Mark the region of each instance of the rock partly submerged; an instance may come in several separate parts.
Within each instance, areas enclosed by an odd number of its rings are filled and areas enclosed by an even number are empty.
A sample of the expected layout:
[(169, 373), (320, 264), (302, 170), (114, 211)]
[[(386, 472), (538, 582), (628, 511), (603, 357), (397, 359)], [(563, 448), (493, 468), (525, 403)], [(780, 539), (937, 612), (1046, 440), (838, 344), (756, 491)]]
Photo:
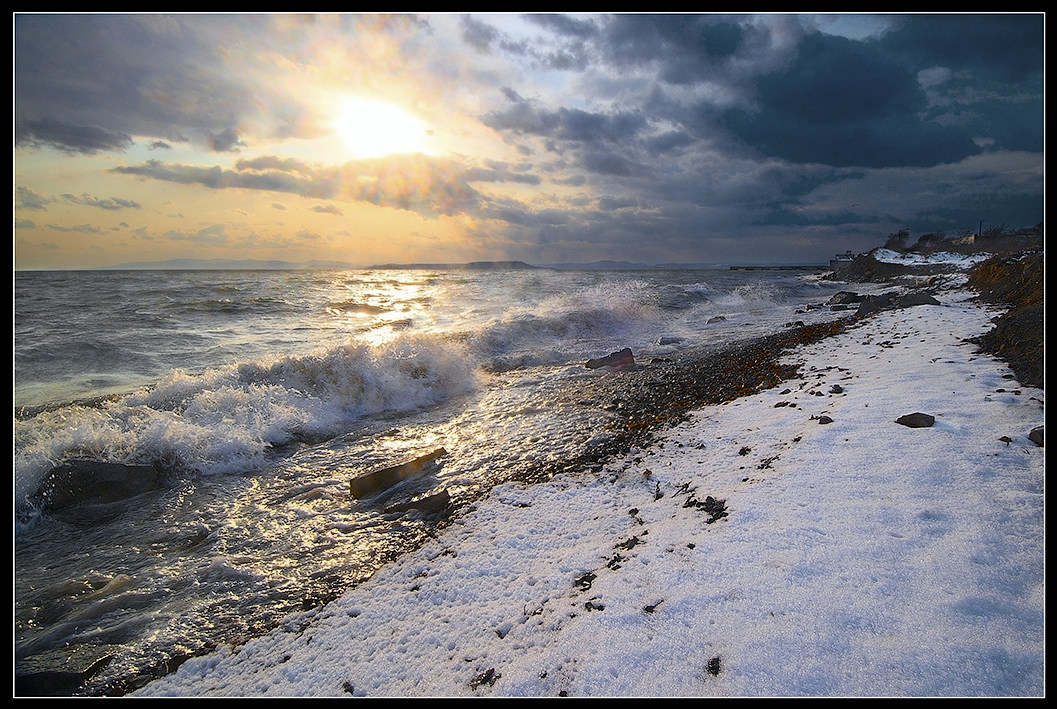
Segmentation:
[(85, 459), (72, 459), (53, 468), (44, 478), (35, 495), (45, 510), (56, 511), (79, 505), (104, 504), (122, 501), (163, 487), (167, 478), (166, 472), (156, 466), (137, 465), (97, 461)]
[(620, 350), (600, 358), (589, 359), (584, 366), (589, 369), (595, 369), (608, 366), (611, 367), (623, 367), (630, 366), (635, 364), (635, 359), (632, 351), (628, 346)]
[(350, 493), (353, 499), (367, 501), (378, 506), (384, 515), (402, 515), (411, 511), (423, 515), (438, 515), (446, 513), (451, 503), (450, 492), (445, 488), (436, 489), (436, 474), (440, 467), (440, 458), (447, 454), (446, 448), (439, 448), (405, 462), (379, 468), (353, 478), (349, 482)]

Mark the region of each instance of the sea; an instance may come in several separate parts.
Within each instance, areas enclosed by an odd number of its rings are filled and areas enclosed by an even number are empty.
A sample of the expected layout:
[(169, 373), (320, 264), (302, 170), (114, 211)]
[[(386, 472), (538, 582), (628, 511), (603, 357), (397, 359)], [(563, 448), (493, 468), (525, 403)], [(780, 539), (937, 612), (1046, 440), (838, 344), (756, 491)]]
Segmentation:
[[(495, 485), (515, 479), (526, 467), (557, 466), (605, 443), (611, 412), (590, 395), (593, 387), (620, 388), (620, 378), (660, 360), (691, 356), (780, 330), (794, 321), (812, 324), (846, 315), (823, 306), (844, 285), (826, 280), (822, 269), (383, 268), (360, 270), (139, 270), (19, 271), (14, 273), (13, 588), (16, 674), (55, 678), (54, 693), (92, 696), (122, 693), (219, 644), (243, 643), (363, 582), (383, 565), (415, 548)], [(151, 482), (128, 496), (59, 477), (62, 471), (97, 463)], [(351, 482), (379, 469), (417, 460), (407, 480), (354, 494)], [(630, 347), (634, 365), (590, 367), (586, 363)], [(68, 493), (60, 503), (52, 494), (65, 483)]]

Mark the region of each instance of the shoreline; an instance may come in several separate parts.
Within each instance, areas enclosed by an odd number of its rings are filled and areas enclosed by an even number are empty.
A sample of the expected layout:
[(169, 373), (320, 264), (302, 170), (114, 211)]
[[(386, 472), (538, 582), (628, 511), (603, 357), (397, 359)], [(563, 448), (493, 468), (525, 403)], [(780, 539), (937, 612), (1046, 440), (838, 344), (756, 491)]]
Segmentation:
[[(532, 485), (551, 481), (564, 475), (603, 474), (609, 465), (638, 451), (646, 451), (652, 456), (654, 446), (706, 409), (745, 399), (798, 376), (800, 365), (789, 361), (789, 352), (828, 341), (864, 321), (852, 315), (812, 326), (796, 326), (713, 352), (653, 362), (649, 366), (608, 373), (602, 392), (592, 388), (591, 394), (601, 407), (614, 414), (614, 422), (609, 426), (608, 437), (603, 443), (570, 460), (526, 470), (503, 485), (519, 484)], [(442, 537), (448, 528), (464, 524), (464, 513), (471, 515), (481, 500), (474, 500), (464, 509), (459, 510), (436, 530), (436, 538)], [(113, 688), (116, 694), (132, 692), (143, 685), (144, 676), (130, 678), (123, 686)], [(190, 658), (172, 658), (151, 681), (166, 676)], [(387, 564), (399, 564), (403, 558), (420, 554), (421, 546)]]
[[(269, 636), (189, 662), (175, 674), (152, 682), (137, 693), (145, 696), (242, 695), (253, 685), (253, 696), (625, 696), (845, 694), (988, 694), (987, 672), (970, 677), (955, 673), (953, 689), (927, 674), (959, 668), (967, 653), (983, 659), (979, 629), (941, 626), (950, 638), (933, 637), (929, 583), (907, 583), (901, 574), (932, 576), (931, 585), (955, 589), (965, 568), (917, 551), (905, 560), (907, 531), (955, 519), (1000, 548), (1006, 538), (977, 528), (983, 505), (1000, 503), (1004, 483), (980, 478), (978, 491), (948, 469), (951, 456), (964, 468), (978, 465), (965, 446), (1003, 456), (1022, 449), (1031, 461), (1025, 481), (1042, 475), (1041, 450), (1032, 454), (1024, 431), (1002, 429), (981, 437), (975, 408), (1003, 408), (983, 426), (1012, 422), (1011, 415), (1042, 418), (1042, 393), (1005, 390), (991, 363), (942, 331), (984, 321), (991, 311), (964, 289), (953, 289), (947, 305), (886, 311), (842, 325), (824, 337), (796, 344), (805, 333), (778, 333), (743, 349), (741, 361), (763, 374), (756, 386), (704, 388), (726, 400), (687, 406), (618, 437), (627, 448), (576, 472), (499, 485), (423, 547), (395, 561), (332, 603), (304, 614)], [(952, 480), (907, 479), (878, 458), (875, 439), (881, 436), (896, 446)], [(933, 443), (893, 419), (932, 400), (938, 420)], [(804, 608), (832, 609), (836, 597), (860, 620), (837, 632)], [(794, 594), (776, 600), (755, 587), (788, 566), (790, 553), (806, 564), (784, 569)], [(880, 675), (847, 664), (879, 652), (887, 663), (909, 662), (914, 671)], [(875, 645), (892, 623), (921, 644), (896, 650)], [(947, 511), (928, 485), (940, 483), (967, 511)], [(918, 386), (894, 389), (882, 380), (905, 367)], [(1039, 589), (1011, 602), (1022, 616), (1043, 600)], [(884, 491), (883, 500), (851, 494), (845, 485), (850, 482)], [(967, 388), (951, 399), (940, 370)], [(1003, 518), (1034, 519), (1035, 507), (1022, 514), (1004, 507)], [(866, 565), (851, 585), (842, 566)], [(338, 638), (358, 638), (363, 648), (337, 644)], [(886, 622), (881, 628), (867, 621), (876, 610)], [(662, 618), (666, 631), (642, 633)], [(947, 553), (964, 556), (956, 538)], [(903, 617), (908, 602), (921, 616)], [(449, 608), (438, 622), (436, 601)], [(794, 536), (773, 536), (784, 524)], [(852, 534), (845, 542), (816, 543)]]

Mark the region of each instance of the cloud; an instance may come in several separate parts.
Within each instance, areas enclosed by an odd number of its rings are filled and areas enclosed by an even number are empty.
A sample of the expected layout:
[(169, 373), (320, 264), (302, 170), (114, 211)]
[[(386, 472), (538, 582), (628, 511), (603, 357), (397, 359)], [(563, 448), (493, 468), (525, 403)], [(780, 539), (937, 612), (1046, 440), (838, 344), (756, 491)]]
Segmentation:
[(133, 136), (151, 136), (151, 148), (167, 147), (172, 142), (190, 143), (223, 153), (245, 147), (242, 126), (251, 126), (260, 136), (302, 136), (314, 129), (304, 123), (305, 108), (285, 93), (271, 64), (276, 54), (264, 50), (268, 37), (298, 37), (303, 28), (287, 25), (280, 15), (20, 14), (15, 17), (16, 144), (54, 147), (66, 152), (88, 154), (129, 149)]
[(16, 187), (16, 206), (23, 209), (46, 211), (47, 204), (55, 200), (39, 194), (21, 184)]
[(344, 214), (340, 209), (333, 205), (317, 205), (312, 207), (311, 206), (311, 211), (319, 213), (332, 214), (341, 216)]
[(560, 108), (556, 110), (538, 110), (526, 101), (521, 101), (506, 110), (489, 113), (482, 118), (485, 124), (497, 130), (506, 130), (546, 137), (551, 139), (581, 143), (620, 142), (633, 138), (648, 125), (643, 115), (630, 112), (620, 112), (612, 114), (587, 112), (580, 109)]
[(168, 231), (164, 234), (165, 238), (175, 241), (183, 241), (194, 242), (199, 244), (220, 245), (225, 245), (230, 241), (230, 237), (225, 233), (226, 226), (222, 224), (214, 224), (194, 232), (185, 232), (173, 230)]
[(64, 232), (70, 232), (86, 234), (100, 234), (103, 230), (96, 226), (87, 224), (71, 226), (52, 224), (47, 224), (48, 228), (55, 231)]
[(290, 193), (320, 199), (368, 202), (375, 205), (413, 211), (427, 216), (450, 215), (471, 211), (478, 202), (478, 194), (468, 185), (466, 168), (452, 160), (418, 155), (404, 155), (368, 160), (352, 161), (336, 167), (309, 164), (303, 161), (267, 156), (237, 162), (234, 170), (213, 166), (208, 167), (179, 164), (167, 164), (153, 159), (141, 164), (113, 168), (110, 172), (184, 184), (198, 184), (213, 189), (243, 189)]
[(460, 23), (463, 41), (464, 41), (479, 52), (486, 53), (490, 51), (492, 43), (500, 37), (500, 33), (495, 28), (468, 15), (460, 17)]
[(132, 137), (125, 133), (105, 130), (94, 126), (78, 125), (48, 119), (15, 121), (15, 146), (28, 146), (35, 147), (50, 146), (69, 153), (76, 153), (88, 155), (106, 151), (123, 152), (134, 144)]
[(241, 147), (245, 147), (246, 143), (240, 139), (238, 132), (234, 129), (229, 127), (218, 133), (210, 134), (210, 145), (215, 152), (237, 152)]
[(756, 85), (757, 105), (751, 109), (733, 108), (716, 112), (716, 123), (761, 154), (800, 163), (817, 163), (838, 166), (923, 166), (955, 162), (977, 153), (980, 149), (963, 129), (920, 118), (928, 102), (915, 74), (874, 45), (820, 34), (806, 38), (795, 62), (784, 71), (761, 77)]
[[(696, 254), (741, 242), (748, 255), (781, 242), (777, 233), (803, 234), (814, 243), (887, 226), (938, 229), (982, 218), (1019, 225), (1041, 220), (1043, 198), (1044, 104), (1044, 15), (1037, 14), (875, 15), (556, 14), (364, 15), (15, 15), (15, 146), (57, 149), (62, 160), (112, 153), (135, 155), (109, 174), (220, 190), (291, 194), (335, 205), (356, 201), (426, 216), (471, 215), (488, 221), (474, 238), (510, 250), (540, 248), (631, 249)], [(422, 155), (337, 163), (312, 140), (328, 130), (319, 103), (353, 88), (415, 99), (418, 109), (437, 109), (434, 139), (466, 138), (449, 157)], [(67, 205), (133, 209), (142, 203), (80, 194), (84, 187), (54, 184), (47, 189)], [(54, 201), (17, 184), (16, 208), (43, 211)], [(146, 151), (174, 150), (179, 158), (143, 161)], [(1000, 166), (1012, 154), (1021, 162), (1015, 170)], [(43, 175), (29, 175), (32, 184), (45, 184)]]
[(922, 66), (946, 66), (973, 73), (977, 78), (1008, 85), (1041, 82), (1043, 68), (1040, 61), (1045, 49), (1044, 30), (1041, 13), (1011, 13), (1007, 14), (926, 14), (902, 16), (894, 29), (883, 36), (880, 45), (883, 50), (897, 54), (910, 63)]
[(731, 59), (745, 43), (745, 35), (755, 30), (743, 21), (708, 15), (616, 15), (606, 23), (604, 48), (607, 61), (619, 66), (653, 64), (657, 66), (657, 76), (666, 83), (681, 85), (697, 83), (707, 79), (711, 73), (709, 69)]
[(140, 209), (141, 205), (134, 201), (115, 197), (107, 198), (98, 198), (87, 194), (75, 195), (66, 193), (62, 195), (63, 199), (70, 203), (99, 208), (107, 210), (134, 209)]

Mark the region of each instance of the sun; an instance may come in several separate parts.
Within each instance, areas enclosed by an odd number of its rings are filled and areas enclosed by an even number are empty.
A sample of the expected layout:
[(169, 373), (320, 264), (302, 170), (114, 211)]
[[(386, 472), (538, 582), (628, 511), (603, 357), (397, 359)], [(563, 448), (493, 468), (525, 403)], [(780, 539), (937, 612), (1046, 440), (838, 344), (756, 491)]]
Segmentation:
[(424, 152), (429, 131), (427, 124), (396, 105), (378, 100), (352, 96), (348, 96), (339, 101), (333, 123), (335, 131), (354, 158), (373, 158), (393, 154)]

